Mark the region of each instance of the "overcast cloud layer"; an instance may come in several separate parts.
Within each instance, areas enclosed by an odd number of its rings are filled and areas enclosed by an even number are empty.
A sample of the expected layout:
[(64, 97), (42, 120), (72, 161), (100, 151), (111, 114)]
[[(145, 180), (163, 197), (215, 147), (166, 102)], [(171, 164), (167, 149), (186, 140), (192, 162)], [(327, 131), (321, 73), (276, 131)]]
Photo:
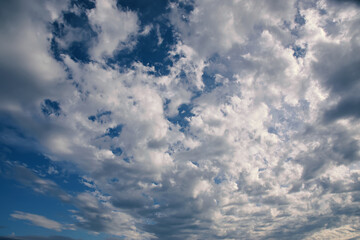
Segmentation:
[[(42, 196), (43, 209), (2, 204), (1, 208), (10, 212), (0, 222), (1, 239), (108, 239), (359, 239), (360, 233), (360, 1), (320, 0), (227, 0), (131, 1), (127, 0), (61, 1), (0, 1), (0, 108), (1, 176), (2, 194), (14, 198), (12, 189), (20, 188), (30, 196)], [(15, 155), (20, 151), (30, 152), (48, 161), (46, 169), (26, 155)], [(29, 229), (26, 233), (10, 224), (24, 223)], [(59, 205), (67, 209), (59, 215), (50, 210)], [(47, 230), (38, 235), (39, 227)]]

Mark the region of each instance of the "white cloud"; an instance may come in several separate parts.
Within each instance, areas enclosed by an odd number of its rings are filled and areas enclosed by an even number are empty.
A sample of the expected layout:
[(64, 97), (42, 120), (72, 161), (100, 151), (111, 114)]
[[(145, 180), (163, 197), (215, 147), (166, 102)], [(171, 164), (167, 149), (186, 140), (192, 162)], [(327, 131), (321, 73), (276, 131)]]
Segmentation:
[(49, 229), (57, 231), (62, 231), (64, 228), (64, 226), (58, 222), (55, 221), (39, 215), (28, 213), (23, 212), (19, 211), (15, 211), (12, 215), (11, 213), (11, 217), (17, 219), (30, 221), (34, 225)]
[(172, 4), (172, 14), (171, 18), (175, 26), (179, 28), (184, 43), (195, 48), (201, 56), (210, 56), (216, 53), (224, 54), (229, 50), (236, 45), (241, 45), (249, 41), (253, 41), (256, 36), (257, 32), (267, 28), (276, 27), (278, 31), (282, 32), (281, 27), (285, 21), (292, 22), (296, 10), (294, 5), (295, 1), (288, 1), (284, 3), (280, 1), (258, 1), (254, 2), (248, 1), (239, 1), (237, 0), (224, 2), (212, 1), (205, 1), (199, 0), (194, 3), (195, 8), (188, 17), (180, 10), (176, 4)]
[(123, 11), (117, 8), (116, 1), (112, 0), (96, 0), (96, 8), (89, 11), (88, 16), (91, 24), (94, 29), (98, 34), (97, 42), (94, 47), (89, 51), (93, 59), (99, 60), (102, 56), (111, 56), (115, 50), (119, 50), (125, 47), (129, 47), (129, 40), (130, 36), (136, 34), (138, 30), (138, 19), (136, 13), (129, 11)]

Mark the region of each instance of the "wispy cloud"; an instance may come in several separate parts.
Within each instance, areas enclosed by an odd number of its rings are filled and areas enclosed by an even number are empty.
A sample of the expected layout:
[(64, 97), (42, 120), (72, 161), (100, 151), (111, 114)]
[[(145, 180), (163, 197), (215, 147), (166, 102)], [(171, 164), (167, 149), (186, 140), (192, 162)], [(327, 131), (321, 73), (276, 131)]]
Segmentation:
[(34, 214), (22, 212), (20, 211), (15, 211), (15, 212), (11, 214), (11, 217), (15, 219), (26, 220), (37, 226), (53, 230), (58, 231), (62, 231), (64, 228), (64, 226), (60, 223), (56, 221), (46, 218), (46, 217)]

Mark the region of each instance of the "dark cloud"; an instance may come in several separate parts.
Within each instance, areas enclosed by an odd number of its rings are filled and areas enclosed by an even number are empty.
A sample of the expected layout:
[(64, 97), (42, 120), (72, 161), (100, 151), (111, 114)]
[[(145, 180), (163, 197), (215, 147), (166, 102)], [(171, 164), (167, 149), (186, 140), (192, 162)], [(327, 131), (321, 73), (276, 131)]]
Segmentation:
[[(330, 89), (333, 94), (340, 95), (347, 94), (344, 96), (349, 96), (351, 94), (356, 93), (356, 90), (359, 86), (360, 73), (359, 66), (360, 62), (359, 57), (356, 53), (360, 50), (360, 46), (356, 43), (344, 45), (339, 45), (332, 43), (320, 43), (315, 46), (316, 54), (319, 61), (313, 63), (313, 70), (321, 79), (326, 88)], [(356, 33), (354, 33), (354, 38), (356, 37)]]
[[(341, 126), (337, 125), (330, 125), (331, 127), (320, 125), (316, 127), (310, 127), (297, 137), (301, 138), (306, 144), (316, 143), (317, 146), (310, 150), (299, 154), (295, 161), (303, 166), (302, 178), (305, 180), (315, 178), (323, 173), (331, 166), (338, 165), (342, 165), (346, 166), (359, 160), (360, 146), (359, 141), (354, 137), (352, 132)], [(298, 188), (294, 186), (294, 191)]]
[(304, 168), (303, 170), (302, 177), (304, 180), (308, 180), (316, 177), (320, 175), (325, 171), (328, 166), (326, 161), (325, 155), (320, 156), (321, 152), (322, 151), (317, 151), (319, 152), (313, 152), (313, 155), (309, 156), (308, 157), (304, 162), (305, 162)]
[(324, 121), (327, 123), (340, 119), (345, 118), (360, 118), (360, 99), (356, 98), (355, 99), (351, 98), (345, 98), (340, 101), (336, 106), (329, 110), (325, 111), (324, 116)]
[[(314, 72), (316, 72), (322, 81), (325, 88), (330, 90), (332, 100), (333, 99), (338, 99), (338, 103), (330, 109), (325, 109), (323, 116), (324, 123), (329, 123), (342, 118), (352, 118), (359, 119), (360, 115), (360, 101), (358, 95), (360, 88), (360, 62), (358, 54), (355, 54), (360, 51), (360, 47), (358, 44), (354, 43), (350, 45), (339, 45), (323, 43), (316, 46), (319, 61), (313, 65), (314, 67)], [(353, 38), (357, 35), (355, 31)]]
[(0, 64), (0, 71), (2, 76), (2, 87), (0, 91), (0, 98), (3, 103), (9, 102), (11, 100), (22, 103), (26, 105), (30, 104), (37, 99), (39, 95), (44, 94), (45, 92), (41, 85), (35, 81), (36, 76), (30, 73), (23, 71), (18, 71), (18, 69), (13, 66), (7, 66), (4, 64)]
[(340, 65), (338, 70), (337, 70), (330, 75), (328, 81), (327, 79), (326, 84), (330, 87), (332, 91), (340, 94), (345, 92), (343, 91), (351, 91), (353, 87), (355, 87), (359, 85), (360, 79), (360, 71), (359, 67), (360, 65), (360, 61), (355, 58), (356, 59), (351, 59), (347, 60), (352, 62), (345, 65)]

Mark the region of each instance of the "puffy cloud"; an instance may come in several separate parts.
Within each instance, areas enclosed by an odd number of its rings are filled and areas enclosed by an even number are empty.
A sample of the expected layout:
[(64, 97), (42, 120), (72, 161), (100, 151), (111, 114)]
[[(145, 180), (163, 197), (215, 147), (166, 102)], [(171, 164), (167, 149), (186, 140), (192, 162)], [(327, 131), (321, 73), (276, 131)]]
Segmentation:
[(97, 60), (104, 56), (111, 56), (115, 50), (120, 50), (121, 48), (128, 47), (128, 41), (132, 34), (136, 34), (138, 30), (138, 26), (137, 23), (138, 19), (136, 13), (129, 11), (123, 11), (118, 8), (115, 0), (97, 0), (95, 8), (89, 11), (88, 16), (90, 23), (96, 32), (98, 32), (97, 42), (93, 48), (89, 50), (92, 58)]
[(205, 56), (209, 57), (213, 54), (223, 54), (232, 48), (237, 45), (242, 45), (247, 42), (256, 39), (258, 33), (265, 29), (276, 27), (275, 33), (284, 35), (282, 28), (284, 21), (292, 22), (296, 10), (294, 5), (295, 1), (288, 1), (285, 3), (275, 0), (273, 1), (259, 1), (255, 2), (243, 1), (229, 1), (225, 3), (220, 3), (216, 1), (194, 1), (194, 9), (189, 15), (185, 14), (182, 8), (178, 8), (178, 5), (173, 4), (172, 20), (181, 33), (181, 36), (184, 43), (195, 48), (201, 56)]
[(41, 101), (41, 96), (52, 94), (54, 85), (59, 84), (59, 80), (65, 76), (62, 66), (53, 58), (49, 52), (49, 39), (52, 35), (47, 30), (46, 22), (50, 21), (66, 7), (66, 1), (59, 3), (55, 1), (50, 1), (43, 4), (34, 4), (24, 1), (1, 2), (1, 25), (0, 29), (1, 33), (1, 53), (0, 61), (2, 77), (1, 98), (1, 110), (16, 113), (22, 110), (22, 106), (27, 106), (30, 110), (35, 102)]

